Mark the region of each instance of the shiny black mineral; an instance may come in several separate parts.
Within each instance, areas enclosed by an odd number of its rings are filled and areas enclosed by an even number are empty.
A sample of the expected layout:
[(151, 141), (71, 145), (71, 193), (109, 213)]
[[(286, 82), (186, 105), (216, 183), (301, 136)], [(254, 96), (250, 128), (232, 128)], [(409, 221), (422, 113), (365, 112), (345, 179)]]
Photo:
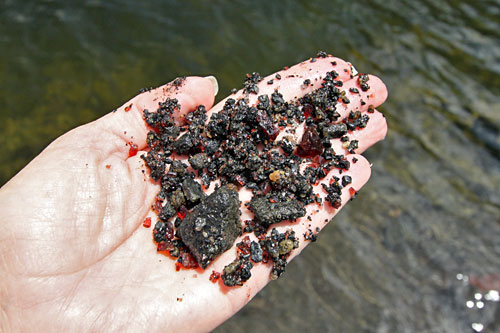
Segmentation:
[(206, 268), (209, 264), (213, 260), (232, 246), (235, 240), (241, 233), (240, 212), (239, 208), (240, 204), (237, 192), (225, 186), (218, 189), (199, 204), (185, 217), (178, 230), (180, 237), (183, 241), (202, 268)]

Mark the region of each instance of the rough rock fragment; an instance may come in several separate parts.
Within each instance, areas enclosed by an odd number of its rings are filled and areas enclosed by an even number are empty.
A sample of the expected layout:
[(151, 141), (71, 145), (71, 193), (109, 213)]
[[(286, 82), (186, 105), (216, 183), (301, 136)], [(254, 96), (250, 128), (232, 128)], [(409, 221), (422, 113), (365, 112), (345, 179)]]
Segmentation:
[(253, 265), (248, 258), (241, 257), (236, 259), (228, 265), (224, 267), (221, 277), (224, 284), (229, 287), (232, 287), (237, 285), (240, 286), (251, 277), (251, 270), (253, 267)]
[(187, 215), (178, 230), (180, 237), (189, 249), (201, 267), (206, 268), (208, 264), (232, 246), (235, 240), (241, 233), (240, 215), (238, 193), (225, 186), (218, 189), (199, 204)]
[(322, 153), (324, 149), (323, 145), (319, 136), (315, 129), (310, 127), (306, 127), (303, 134), (301, 141), (297, 147), (296, 152), (298, 156), (305, 157), (313, 157)]
[(335, 138), (339, 138), (346, 134), (347, 132), (347, 128), (346, 124), (342, 123), (338, 124), (335, 124), (328, 126), (323, 129), (323, 136), (330, 139)]
[(283, 202), (271, 202), (266, 196), (254, 196), (249, 203), (249, 207), (254, 214), (256, 222), (260, 223), (261, 225), (268, 226), (271, 224), (278, 223), (284, 220), (291, 220), (305, 216), (306, 211), (301, 203), (297, 200), (293, 199)]
[(192, 168), (196, 170), (200, 170), (206, 167), (208, 161), (207, 160), (207, 155), (204, 153), (199, 153), (189, 158), (188, 160)]
[(197, 204), (203, 199), (205, 198), (205, 194), (202, 189), (200, 184), (189, 177), (185, 177), (187, 178), (182, 182), (182, 188), (184, 195), (186, 201), (188, 206), (193, 206)]

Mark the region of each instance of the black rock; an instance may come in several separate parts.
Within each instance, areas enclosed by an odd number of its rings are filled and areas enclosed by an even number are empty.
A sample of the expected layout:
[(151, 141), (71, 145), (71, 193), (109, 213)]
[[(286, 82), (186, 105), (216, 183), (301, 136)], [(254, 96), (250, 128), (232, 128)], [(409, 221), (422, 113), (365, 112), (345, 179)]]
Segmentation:
[(336, 124), (328, 126), (323, 129), (323, 136), (327, 138), (339, 138), (346, 134), (347, 132), (347, 125), (343, 123), (339, 123), (341, 124)]
[(158, 216), (161, 220), (165, 222), (171, 217), (175, 215), (177, 211), (176, 210), (170, 203), (170, 202), (167, 201), (163, 207), (162, 210)]
[(169, 127), (165, 127), (163, 130), (163, 135), (164, 135), (173, 139), (177, 138), (178, 134), (179, 136), (180, 131), (179, 127), (175, 126), (171, 126)]
[(169, 172), (172, 172), (178, 175), (179, 176), (183, 176), (187, 173), (186, 166), (185, 164), (178, 160), (174, 160), (176, 161), (173, 161), (169, 169)]
[(253, 264), (247, 259), (241, 257), (236, 259), (228, 265), (224, 267), (223, 272), (221, 276), (223, 283), (227, 286), (231, 287), (237, 285), (241, 286), (246, 281), (251, 277), (251, 269), (253, 268)]
[(225, 186), (218, 189), (199, 204), (189, 213), (179, 227), (178, 232), (182, 240), (187, 246), (201, 267), (205, 268), (216, 258), (231, 247), (236, 239), (241, 233), (240, 215), (238, 193)]
[(342, 177), (342, 186), (344, 186), (344, 187), (349, 184), (352, 183), (352, 178), (349, 176), (346, 175)]
[(207, 155), (204, 153), (199, 153), (189, 158), (188, 160), (192, 168), (196, 170), (200, 170), (206, 167), (208, 161), (207, 160)]
[(258, 262), (262, 261), (263, 257), (263, 252), (261, 247), (260, 244), (254, 241), (252, 241), (250, 246), (251, 256), (252, 261), (257, 262)]
[(295, 148), (295, 146), (289, 139), (285, 138), (281, 141), (280, 146), (286, 155), (291, 155), (293, 152)]
[(207, 155), (211, 155), (215, 153), (218, 149), (220, 145), (220, 142), (216, 140), (207, 140), (205, 151), (205, 152)]
[(180, 189), (176, 189), (178, 190), (173, 191), (169, 197), (169, 202), (177, 211), (181, 206), (185, 205), (186, 201), (183, 191)]
[(164, 154), (155, 152), (154, 150), (150, 150), (146, 156), (142, 155), (141, 158), (143, 159), (150, 170), (151, 174), (151, 178), (156, 181), (160, 180), (163, 175), (165, 172), (165, 167), (166, 167), (164, 159)]
[(182, 188), (186, 202), (188, 207), (193, 206), (199, 203), (206, 196), (202, 189), (200, 184), (189, 177), (185, 177), (187, 178), (182, 182)]
[(173, 226), (170, 222), (168, 222), (158, 221), (155, 225), (153, 232), (153, 235), (155, 242), (160, 243), (167, 241), (172, 239), (174, 235)]
[(291, 220), (305, 216), (306, 212), (302, 204), (297, 200), (293, 199), (283, 202), (271, 202), (267, 197), (261, 196), (254, 196), (249, 203), (249, 207), (254, 214), (256, 222), (264, 226), (268, 226), (271, 224), (278, 223), (284, 220)]
[(177, 139), (174, 143), (173, 147), (176, 152), (177, 153), (181, 155), (186, 154), (188, 154), (194, 147), (193, 139), (191, 133), (185, 133)]

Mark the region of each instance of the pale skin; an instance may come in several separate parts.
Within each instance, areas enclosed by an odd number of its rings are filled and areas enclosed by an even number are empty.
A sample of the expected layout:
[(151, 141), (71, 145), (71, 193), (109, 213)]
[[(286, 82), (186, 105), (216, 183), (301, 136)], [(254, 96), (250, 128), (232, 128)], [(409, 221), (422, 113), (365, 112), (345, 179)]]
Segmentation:
[[(217, 259), (206, 269), (176, 270), (173, 259), (156, 251), (151, 229), (141, 226), (146, 217), (152, 217), (154, 227), (156, 217), (151, 207), (160, 186), (150, 179), (140, 155), (147, 147), (145, 140), (148, 129), (142, 117), (144, 108), (153, 111), (166, 97), (177, 98), (182, 107), (176, 118), (181, 122), (184, 114), (203, 104), (212, 113), (221, 109), (224, 101), (214, 106), (214, 86), (209, 79), (189, 76), (177, 90), (168, 85), (138, 95), (113, 112), (95, 121), (72, 130), (53, 142), (0, 190), (0, 331), (209, 331), (225, 321), (251, 300), (269, 281), (270, 264), (256, 264), (252, 270), (252, 276), (243, 287), (228, 288), (208, 280), (212, 270), (220, 271), (236, 257), (235, 245)], [(348, 87), (358, 87), (361, 95), (348, 93), (351, 102), (338, 109), (344, 118), (351, 109), (367, 112), (368, 105), (379, 106), (387, 98), (387, 89), (377, 77), (370, 76), (370, 90), (362, 92), (355, 78), (351, 79), (351, 65), (339, 59), (330, 57), (313, 62), (306, 61), (280, 73), (283, 78), (270, 85), (266, 83), (274, 74), (259, 83), (259, 94), (271, 94), (277, 87), (286, 100), (292, 100), (320, 86), (321, 80), (329, 70), (337, 70), (347, 92)], [(277, 226), (280, 232), (292, 227), (299, 236), (301, 247), (293, 251), (292, 259), (308, 244), (302, 236), (306, 229), (324, 228), (339, 210), (325, 204), (320, 207), (309, 204), (308, 211), (313, 220), (284, 221)], [(348, 134), (359, 141), (358, 154), (384, 138), (387, 130), (385, 119), (379, 112), (371, 113), (367, 127)], [(358, 159), (344, 175), (351, 175), (354, 182), (343, 190), (342, 206), (350, 200), (349, 188), (360, 189), (370, 177), (370, 164), (360, 155), (348, 154), (348, 160)], [(336, 153), (349, 154), (337, 138), (332, 143)], [(129, 157), (129, 142), (139, 145), (137, 156)], [(242, 202), (249, 201), (249, 191), (242, 189), (239, 196)], [(242, 205), (242, 220), (252, 218), (252, 214)], [(334, 168), (322, 182), (326, 183), (339, 172)], [(314, 86), (303, 88), (301, 83), (309, 78)], [(318, 184), (315, 191), (324, 197), (325, 193)], [(250, 95), (250, 103), (254, 103), (257, 95)], [(242, 96), (238, 91), (232, 98)], [(360, 105), (360, 98), (368, 103)]]

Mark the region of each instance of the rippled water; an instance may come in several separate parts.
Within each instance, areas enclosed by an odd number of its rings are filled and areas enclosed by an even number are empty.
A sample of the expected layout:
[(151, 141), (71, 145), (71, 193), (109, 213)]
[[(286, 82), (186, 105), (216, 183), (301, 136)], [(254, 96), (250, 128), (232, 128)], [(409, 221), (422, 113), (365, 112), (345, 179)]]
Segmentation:
[(353, 62), (359, 70), (381, 76), (389, 88), (389, 98), (382, 108), (390, 127), (388, 138), (365, 154), (373, 164), (373, 177), (354, 202), (347, 206), (320, 236), (319, 240), (290, 265), (285, 277), (269, 285), (246, 308), (215, 331), (222, 332), (265, 331), (403, 332), (428, 331), (443, 332), (500, 331), (498, 292), (500, 288), (500, 1), (317, 1), (167, 1), (87, 1), (85, 5), (70, 5), (63, 1), (2, 1), (0, 7), (0, 144), (3, 149), (0, 159), (0, 183), (4, 183), (52, 140), (73, 127), (104, 114), (137, 93), (140, 87), (156, 86), (182, 74), (217, 75), (221, 86), (220, 97), (239, 86), (245, 73), (253, 70), (265, 74), (307, 58), (321, 49)]

